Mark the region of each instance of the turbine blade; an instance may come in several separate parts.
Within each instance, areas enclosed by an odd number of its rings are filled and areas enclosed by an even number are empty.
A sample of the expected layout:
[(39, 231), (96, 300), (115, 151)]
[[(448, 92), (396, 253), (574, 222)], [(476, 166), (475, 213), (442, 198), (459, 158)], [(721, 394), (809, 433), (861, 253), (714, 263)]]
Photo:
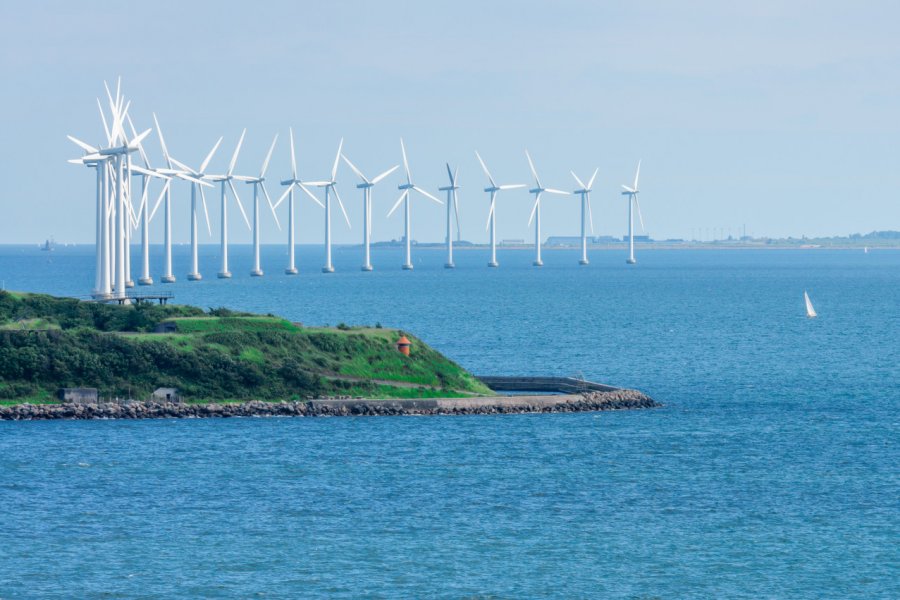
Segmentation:
[(492, 187), (497, 187), (489, 171), (479, 153), (475, 151), (476, 156), (481, 164), (483, 170), (491, 184)]
[(632, 188), (626, 185), (622, 184), (622, 186), (621, 187), (629, 193), (635, 193), (635, 189)]
[(295, 151), (293, 131), (291, 126), (289, 129), (290, 139), (291, 161), (292, 175), (292, 180), (297, 180)]
[(504, 184), (506, 185), (496, 186), (501, 190), (506, 190), (526, 188), (528, 186), (524, 184)]
[(170, 157), (173, 164), (190, 174), (195, 176), (200, 174), (193, 169), (187, 165), (181, 162), (173, 157)]
[(347, 155), (342, 154), (341, 157), (356, 175), (360, 177), (364, 182), (369, 183), (369, 181), (362, 173), (346, 156)]
[(324, 209), (325, 207), (323, 203), (304, 185), (301, 183), (297, 183), (298, 187), (299, 187), (317, 204)]
[(589, 218), (590, 228), (591, 233), (594, 234), (594, 229), (593, 222), (591, 205), (590, 200), (590, 195), (588, 194), (586, 198), (586, 200), (588, 211)]
[(205, 194), (202, 186), (198, 186), (200, 193), (201, 197), (201, 201), (204, 211), (205, 219), (208, 229), (208, 233), (210, 237), (212, 236), (211, 225), (208, 209), (207, 203), (205, 198)]
[(388, 213), (387, 218), (391, 216), (401, 204), (408, 194), (408, 189), (405, 189), (399, 198)]
[(280, 222), (277, 215), (275, 211), (275, 206), (274, 206), (267, 190), (264, 182), (260, 182), (260, 185), (267, 200), (269, 206), (274, 218), (279, 231), (281, 230)]
[(399, 168), (399, 165), (395, 165), (384, 172), (380, 174), (371, 181), (372, 184), (376, 184)]
[(106, 136), (107, 141), (107, 145), (111, 145), (112, 143), (111, 135), (103, 109), (99, 97), (95, 100), (97, 100), (97, 105), (99, 110), (104, 132)]
[(446, 166), (451, 186), (454, 186), (454, 176), (450, 166), (449, 163), (446, 163)]
[(343, 215), (348, 226), (348, 229), (352, 229), (352, 227), (349, 218), (336, 187), (332, 186), (332, 190), (334, 193), (340, 207)]
[(538, 188), (541, 188), (542, 186), (538, 176), (531, 157), (527, 149), (525, 151), (528, 161), (530, 169), (535, 179)]
[(640, 207), (640, 206), (637, 194), (633, 195), (637, 210), (638, 214), (642, 232), (645, 232), (644, 224)]
[(407, 183), (410, 184), (411, 182), (411, 175), (404, 144), (402, 136), (400, 140), (402, 156), (404, 168), (407, 176)]
[(596, 168), (592, 176), (589, 181), (588, 185), (586, 189), (591, 189), (600, 168)]
[(153, 218), (162, 201), (169, 189), (171, 183), (171, 179), (167, 180), (160, 193), (148, 218), (151, 222)]
[(231, 175), (235, 166), (239, 153), (241, 147), (246, 133), (246, 128), (244, 128), (240, 137), (237, 145), (231, 159), (227, 173), (227, 175)]
[(153, 113), (153, 118), (156, 129), (160, 142), (162, 153), (168, 167), (171, 168), (171, 162), (162, 132), (158, 122), (157, 117), (155, 113)]
[(570, 170), (570, 172), (580, 187), (582, 189), (586, 189), (585, 185), (575, 173), (574, 171)]
[(550, 188), (546, 188), (543, 192), (559, 195), (570, 195), (570, 192), (568, 192), (556, 189)]
[(456, 217), (457, 238), (459, 239), (461, 236), (460, 224), (458, 203), (457, 190), (452, 190), (454, 209)]
[(135, 150), (139, 148), (142, 141), (144, 139), (152, 132), (152, 128), (148, 128), (143, 132), (129, 142), (128, 145), (129, 150)]
[(541, 194), (540, 192), (536, 194), (535, 201), (529, 218), (528, 225), (531, 225), (535, 215), (537, 209), (540, 203)]
[(639, 161), (636, 172), (634, 181), (633, 188), (636, 192), (638, 189), (638, 183), (640, 171), (641, 164), (641, 160), (639, 160)]
[[(151, 169), (148, 158), (145, 152), (141, 143), (139, 143), (138, 146), (139, 153), (146, 168)], [(130, 116), (127, 117), (129, 125), (133, 138), (137, 138), (137, 132), (132, 120)]]
[(98, 152), (98, 149), (70, 135), (67, 135), (67, 138), (87, 152), (93, 154)]
[(494, 214), (495, 210), (495, 202), (496, 198), (495, 194), (491, 194), (491, 200), (490, 207), (488, 217), (486, 225), (486, 231), (490, 229), (491, 220)]
[(453, 182), (452, 186), (457, 187), (458, 183), (458, 174), (459, 168), (458, 165), (454, 172), (453, 177)]
[(413, 189), (428, 198), (441, 205), (445, 204), (441, 200), (436, 197), (423, 189), (419, 187), (414, 185), (411, 189)]
[(213, 157), (220, 145), (223, 140), (222, 135), (220, 137), (204, 160), (201, 164), (199, 169), (199, 173), (201, 174), (205, 173), (207, 168)]
[(260, 178), (264, 177), (268, 167), (271, 158), (278, 138), (277, 132), (275, 135), (264, 162), (260, 174)]
[(277, 209), (288, 196), (293, 189), (294, 183), (289, 184), (284, 192), (275, 203), (274, 208)]
[(333, 165), (331, 172), (331, 182), (335, 181), (340, 158), (342, 152), (343, 138), (341, 138), (339, 144), (339, 145)]
[(245, 223), (249, 229), (247, 230), (252, 230), (252, 228), (243, 206), (232, 179), (228, 179), (227, 181), (237, 203)]

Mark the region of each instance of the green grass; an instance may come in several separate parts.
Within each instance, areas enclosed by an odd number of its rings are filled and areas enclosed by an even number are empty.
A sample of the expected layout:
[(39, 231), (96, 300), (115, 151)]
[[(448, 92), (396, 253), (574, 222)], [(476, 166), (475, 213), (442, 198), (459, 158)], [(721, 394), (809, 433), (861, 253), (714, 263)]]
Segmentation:
[[(412, 343), (410, 357), (402, 356), (395, 346), (401, 331), (369, 327), (306, 328), (276, 316), (243, 314), (217, 308), (206, 314), (198, 308), (174, 305), (163, 307), (105, 305), (36, 294), (12, 294), (0, 292), (0, 401), (22, 402), (26, 399), (54, 398), (59, 387), (97, 387), (103, 397), (133, 395), (137, 398), (145, 397), (157, 387), (177, 387), (187, 401), (246, 400), (285, 400), (338, 395), (361, 396), (369, 398), (492, 395), (491, 391), (459, 366), (406, 332)], [(173, 322), (177, 333), (151, 333), (160, 323)], [(8, 331), (24, 324), (35, 329), (27, 336)], [(422, 387), (391, 386), (393, 381)]]

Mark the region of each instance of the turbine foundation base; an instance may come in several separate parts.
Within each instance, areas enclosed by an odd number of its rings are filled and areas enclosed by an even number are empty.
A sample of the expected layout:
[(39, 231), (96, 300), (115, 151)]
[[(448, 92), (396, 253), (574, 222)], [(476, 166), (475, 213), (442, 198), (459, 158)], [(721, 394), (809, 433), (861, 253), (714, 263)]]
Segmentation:
[(160, 278), (161, 283), (174, 283), (176, 282), (176, 278), (172, 275), (165, 275)]
[(488, 267), (495, 268), (499, 267), (499, 263), (496, 261), (490, 261), (487, 265)]
[(413, 270), (413, 265), (409, 263), (407, 263), (402, 265), (402, 269), (405, 270)]
[(217, 277), (220, 279), (229, 279), (233, 276), (232, 275), (230, 271), (228, 271), (218, 272)]
[(198, 281), (202, 280), (202, 275), (199, 273), (194, 272), (196, 273), (189, 273), (187, 276), (188, 281)]
[(334, 268), (331, 266), (326, 266), (322, 268), (322, 272), (325, 273), (334, 273)]
[(365, 265), (364, 265), (361, 267), (361, 271), (368, 272), (374, 271), (373, 270), (373, 266), (369, 264)]
[(537, 267), (541, 267), (543, 266), (543, 262), (540, 260), (537, 260), (533, 261), (533, 266)]
[(447, 269), (453, 269), (455, 268), (455, 264), (452, 262), (447, 262), (449, 263), (445, 263), (444, 268)]
[(299, 271), (295, 268), (291, 267), (290, 268), (286, 268), (284, 272), (285, 272), (286, 275), (297, 275)]
[(628, 258), (626, 261), (626, 263), (631, 265), (636, 264), (636, 260), (633, 258)]
[(584, 266), (589, 264), (589, 261), (586, 259), (583, 259), (579, 260), (579, 265), (580, 265)]
[(259, 269), (255, 269), (250, 272), (251, 277), (262, 277), (264, 273), (263, 272), (263, 271)]
[(132, 280), (127, 280), (125, 283), (126, 288), (131, 288), (135, 287), (135, 282)]
[(138, 284), (142, 286), (146, 286), (151, 285), (153, 284), (153, 280), (152, 277), (143, 277), (139, 279)]

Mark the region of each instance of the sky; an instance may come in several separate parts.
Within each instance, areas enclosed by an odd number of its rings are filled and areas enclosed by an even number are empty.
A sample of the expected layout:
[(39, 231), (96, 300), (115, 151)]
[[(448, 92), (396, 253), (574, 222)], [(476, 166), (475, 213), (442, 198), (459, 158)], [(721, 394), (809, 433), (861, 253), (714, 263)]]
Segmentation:
[[(654, 238), (708, 238), (716, 231), (774, 236), (817, 236), (900, 228), (900, 35), (900, 5), (895, 2), (775, 1), (736, 2), (568, 1), (192, 2), (115, 3), (79, 1), (0, 3), (0, 243), (37, 243), (52, 235), (58, 242), (91, 243), (94, 238), (94, 177), (90, 170), (65, 162), (81, 154), (65, 135), (100, 143), (102, 130), (95, 99), (119, 76), (138, 130), (153, 126), (151, 113), (156, 111), (172, 155), (196, 168), (219, 136), (225, 138), (209, 170), (223, 172), (243, 127), (248, 130), (235, 172), (256, 176), (274, 134), (280, 135), (268, 176), (272, 196), (282, 193), (278, 180), (290, 174), (287, 127), (294, 127), (300, 177), (318, 179), (327, 176), (341, 137), (346, 155), (370, 177), (400, 162), (400, 137), (405, 140), (414, 182), (434, 193), (447, 182), (445, 161), (460, 169), (461, 237), (486, 242), (487, 183), (474, 154), (479, 150), (498, 183), (533, 183), (524, 152), (530, 150), (544, 186), (575, 190), (570, 168), (584, 180), (598, 167), (592, 202), (596, 235), (624, 235), (628, 208), (620, 192), (641, 159), (640, 199), (646, 230)], [(362, 238), (362, 198), (355, 175), (341, 164), (337, 184), (353, 228), (333, 214), (334, 241), (357, 244)], [(533, 239), (528, 222), (532, 201), (527, 190), (514, 190), (498, 196), (498, 238)], [(378, 240), (401, 238), (402, 215), (385, 216), (399, 196), (400, 171), (375, 187), (373, 237)], [(544, 196), (542, 229), (545, 235), (577, 235), (581, 223), (578, 197)], [(413, 240), (440, 241), (444, 235), (444, 208), (418, 196), (412, 203)], [(324, 211), (300, 197), (297, 221), (298, 243), (322, 243)], [(175, 242), (188, 241), (189, 185), (173, 188)], [(232, 242), (249, 244), (250, 234), (233, 205), (228, 209)], [(213, 236), (202, 227), (201, 244), (218, 240), (219, 192), (208, 193)], [(267, 212), (262, 212), (262, 242), (275, 244), (286, 239)], [(154, 167), (163, 164), (155, 131), (145, 144)], [(153, 243), (161, 241), (161, 211), (152, 224)], [(249, 185), (238, 188), (247, 210), (253, 195)]]

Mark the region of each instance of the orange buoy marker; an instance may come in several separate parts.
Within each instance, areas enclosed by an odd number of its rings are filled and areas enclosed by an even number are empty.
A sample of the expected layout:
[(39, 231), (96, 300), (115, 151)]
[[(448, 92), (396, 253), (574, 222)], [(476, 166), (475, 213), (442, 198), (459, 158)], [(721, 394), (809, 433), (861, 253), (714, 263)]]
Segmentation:
[(404, 335), (397, 341), (397, 348), (399, 352), (406, 356), (409, 356), (411, 343), (407, 337)]

